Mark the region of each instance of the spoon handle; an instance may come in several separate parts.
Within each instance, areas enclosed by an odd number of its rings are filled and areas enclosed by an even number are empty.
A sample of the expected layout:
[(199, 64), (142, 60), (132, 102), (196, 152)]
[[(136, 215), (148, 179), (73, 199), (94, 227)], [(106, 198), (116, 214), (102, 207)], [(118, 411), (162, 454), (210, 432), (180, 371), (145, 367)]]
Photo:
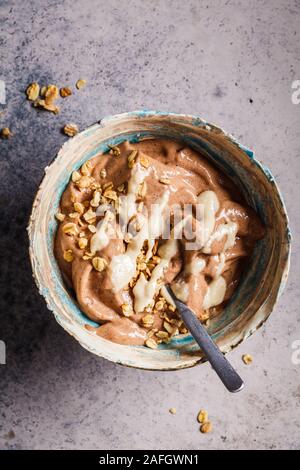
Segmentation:
[(168, 290), (177, 307), (186, 326), (191, 333), (195, 340), (199, 345), (202, 351), (205, 353), (206, 357), (225, 386), (230, 392), (237, 392), (243, 389), (244, 385), (243, 381), (211, 338), (204, 326), (200, 322), (193, 312), (182, 302), (176, 298), (172, 290), (169, 287)]

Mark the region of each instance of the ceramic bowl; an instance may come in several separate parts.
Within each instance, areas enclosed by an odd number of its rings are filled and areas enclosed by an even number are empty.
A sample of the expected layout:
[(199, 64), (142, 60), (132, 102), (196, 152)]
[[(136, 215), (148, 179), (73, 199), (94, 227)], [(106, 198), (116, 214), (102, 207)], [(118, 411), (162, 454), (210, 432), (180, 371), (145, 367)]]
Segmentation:
[(96, 326), (80, 309), (76, 301), (63, 282), (59, 268), (53, 254), (53, 241), (57, 226), (55, 215), (58, 209), (60, 198), (68, 182), (72, 171), (79, 168), (85, 161), (98, 154), (108, 150), (108, 144), (115, 145), (125, 140), (136, 142), (142, 139), (162, 137), (179, 140), (202, 153), (223, 172), (227, 174), (242, 191), (248, 204), (254, 208), (268, 228), (266, 236), (256, 243), (254, 252), (237, 290), (222, 314), (211, 322), (208, 330), (223, 352), (228, 352), (260, 327), (271, 313), (278, 297), (282, 291), (288, 274), (290, 251), (290, 236), (286, 211), (276, 183), (270, 171), (256, 160), (252, 152), (241, 145), (232, 137), (219, 128), (206, 122), (200, 117), (148, 111), (137, 111), (105, 118), (98, 123), (88, 128), (64, 144), (55, 159), (45, 171), (45, 175), (35, 198), (28, 228), (30, 244), (30, 255), (34, 277), (40, 292), (59, 324), (89, 351), (116, 363), (139, 368), (157, 370), (171, 370), (189, 367), (202, 361), (201, 352), (189, 334), (176, 337), (167, 345), (161, 345), (157, 351), (144, 347), (118, 345), (94, 335), (85, 328), (86, 324)]

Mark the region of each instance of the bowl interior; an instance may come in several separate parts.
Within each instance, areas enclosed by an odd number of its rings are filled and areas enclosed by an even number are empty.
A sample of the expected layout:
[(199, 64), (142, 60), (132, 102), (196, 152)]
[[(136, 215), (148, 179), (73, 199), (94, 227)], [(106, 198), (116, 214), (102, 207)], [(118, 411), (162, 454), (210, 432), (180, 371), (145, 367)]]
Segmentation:
[(276, 184), (270, 172), (259, 164), (251, 151), (247, 150), (218, 128), (196, 117), (148, 112), (134, 112), (108, 118), (82, 132), (65, 144), (47, 171), (35, 200), (29, 227), (30, 251), (34, 275), (38, 286), (59, 323), (87, 349), (112, 361), (136, 367), (151, 369), (175, 369), (192, 366), (202, 359), (201, 352), (190, 335), (182, 335), (173, 339), (169, 344), (160, 345), (159, 350), (154, 351), (144, 347), (124, 346), (115, 344), (95, 336), (86, 330), (85, 324), (96, 325), (80, 309), (72, 293), (68, 291), (63, 281), (53, 253), (53, 241), (57, 226), (55, 218), (61, 196), (68, 182), (72, 171), (79, 168), (85, 161), (98, 154), (109, 150), (108, 144), (116, 145), (125, 140), (133, 142), (151, 138), (166, 138), (179, 140), (198, 151), (232, 179), (242, 192), (248, 204), (254, 208), (267, 227), (267, 233), (263, 240), (257, 242), (253, 254), (237, 290), (222, 314), (212, 320), (209, 327), (209, 332), (225, 352), (231, 349), (261, 325), (271, 312), (278, 295), (286, 280), (289, 262), (290, 242), (286, 212)]

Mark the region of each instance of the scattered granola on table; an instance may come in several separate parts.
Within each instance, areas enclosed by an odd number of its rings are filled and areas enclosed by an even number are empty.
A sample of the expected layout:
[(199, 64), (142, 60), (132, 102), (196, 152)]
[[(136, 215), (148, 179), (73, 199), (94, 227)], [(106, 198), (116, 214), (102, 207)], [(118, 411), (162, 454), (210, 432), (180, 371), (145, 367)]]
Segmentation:
[(63, 98), (65, 98), (71, 95), (72, 95), (72, 90), (68, 87), (64, 87), (60, 89), (60, 96)]
[(78, 127), (77, 125), (73, 123), (68, 123), (70, 124), (66, 124), (63, 128), (63, 131), (67, 136), (72, 137), (76, 135), (79, 131)]
[(203, 424), (208, 421), (208, 412), (206, 410), (202, 409), (201, 409), (198, 414), (197, 417), (197, 421), (201, 424)]
[(82, 88), (86, 85), (87, 81), (84, 79), (79, 79), (76, 83), (76, 87), (78, 90)]
[(33, 101), (37, 100), (38, 96), (39, 98), (40, 91), (40, 87), (38, 83), (37, 82), (33, 82), (35, 83), (30, 84), (27, 89), (26, 92), (28, 100)]
[(26, 93), (27, 97), (29, 101), (32, 101), (34, 107), (43, 109), (53, 113), (58, 114), (60, 110), (56, 103), (56, 102), (59, 97), (65, 98), (72, 95), (72, 90), (68, 87), (63, 87), (59, 89), (56, 85), (52, 84), (40, 86), (38, 82), (34, 82), (27, 86)]
[(34, 107), (41, 108), (45, 110), (49, 111), (55, 114), (58, 114), (59, 112), (59, 107), (57, 106), (52, 102), (48, 102), (48, 103), (43, 99), (38, 99), (33, 103)]
[(210, 433), (212, 431), (213, 427), (211, 422), (209, 421), (207, 421), (201, 425), (200, 428), (200, 432), (206, 434), (206, 433)]
[(59, 95), (59, 90), (57, 86), (51, 84), (47, 86), (44, 94), (45, 102), (48, 105), (53, 103), (58, 99)]

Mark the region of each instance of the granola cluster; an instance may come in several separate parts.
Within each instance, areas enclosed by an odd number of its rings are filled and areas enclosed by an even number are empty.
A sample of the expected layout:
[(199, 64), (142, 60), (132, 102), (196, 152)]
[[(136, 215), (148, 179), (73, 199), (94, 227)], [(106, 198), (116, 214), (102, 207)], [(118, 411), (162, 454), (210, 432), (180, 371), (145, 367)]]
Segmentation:
[[(33, 82), (26, 88), (26, 95), (28, 100), (31, 101), (35, 108), (39, 108), (57, 115), (60, 111), (57, 101), (60, 97), (64, 99), (72, 95), (73, 93), (71, 88), (66, 86), (66, 87), (59, 88), (55, 85), (51, 84), (42, 86), (37, 82)], [(62, 130), (67, 136), (72, 137), (79, 132), (78, 125), (71, 123), (64, 125)], [(0, 137), (3, 139), (10, 139), (13, 135), (9, 127), (5, 127), (0, 130)], [(79, 90), (85, 86), (87, 82), (85, 79), (79, 79), (76, 83), (76, 88)]]
[[(32, 82), (27, 88), (26, 93), (28, 100), (33, 102), (33, 106), (40, 108), (53, 113), (58, 114), (60, 110), (56, 103), (59, 97), (66, 98), (72, 95), (72, 90), (68, 87), (63, 87), (59, 89), (56, 85), (50, 84), (46, 86), (40, 86), (38, 82)], [(82, 88), (86, 84), (86, 80), (81, 79), (76, 82), (76, 87), (78, 90)]]

